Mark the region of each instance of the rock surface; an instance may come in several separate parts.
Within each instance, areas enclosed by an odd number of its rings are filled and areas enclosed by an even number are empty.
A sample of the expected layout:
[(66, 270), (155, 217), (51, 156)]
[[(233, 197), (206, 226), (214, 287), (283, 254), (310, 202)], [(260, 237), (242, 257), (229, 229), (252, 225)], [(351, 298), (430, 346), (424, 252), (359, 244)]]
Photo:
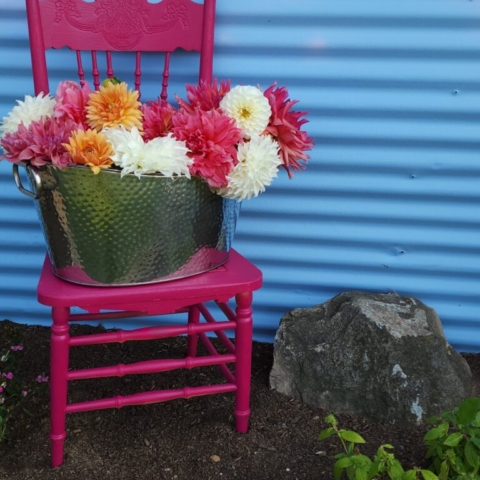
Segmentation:
[(274, 349), (274, 362), (270, 377), (271, 388), (309, 404), (319, 406), (333, 413), (348, 413), (361, 415), (385, 422), (424, 423), (429, 417), (456, 406), (471, 394), (471, 373), (467, 363), (446, 341), (440, 320), (435, 311), (416, 299), (392, 294), (372, 294), (360, 292), (346, 292), (316, 307), (293, 310), (283, 317), (276, 335)]

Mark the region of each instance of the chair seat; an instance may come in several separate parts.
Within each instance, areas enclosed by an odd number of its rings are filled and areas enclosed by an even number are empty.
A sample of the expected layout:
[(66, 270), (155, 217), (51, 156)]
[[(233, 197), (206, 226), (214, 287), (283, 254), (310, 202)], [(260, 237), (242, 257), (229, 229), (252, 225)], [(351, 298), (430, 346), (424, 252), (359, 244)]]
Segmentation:
[[(51, 392), (51, 423), (52, 467), (62, 465), (66, 430), (66, 414), (108, 408), (119, 408), (125, 406), (160, 402), (181, 398), (230, 392), (235, 392), (235, 427), (238, 432), (247, 432), (249, 417), (252, 333), (252, 292), (260, 288), (262, 283), (262, 272), (236, 251), (231, 250), (229, 260), (223, 265), (203, 274), (162, 283), (117, 287), (98, 287), (78, 285), (61, 279), (54, 274), (48, 256), (45, 260), (37, 290), (38, 301), (52, 309), (51, 364), (50, 380)], [(227, 383), (195, 387), (186, 386), (179, 389), (144, 392), (131, 395), (97, 399), (76, 403), (67, 403), (68, 381), (143, 373), (155, 373), (182, 368), (202, 367), (216, 364)], [(87, 345), (159, 339), (187, 335), (187, 350), (185, 359), (158, 359), (126, 365), (118, 365), (76, 370), (69, 364), (69, 349)], [(188, 314), (187, 325), (168, 325), (70, 337), (68, 322), (73, 321), (127, 318), (148, 315), (159, 315), (168, 313)], [(218, 321), (204, 303), (215, 302), (228, 321)], [(214, 333), (229, 353), (220, 354), (207, 336), (207, 332)], [(197, 345), (198, 339), (206, 347), (207, 357), (197, 357)], [(71, 314), (70, 307), (79, 307), (91, 313)], [(233, 331), (235, 336), (233, 343), (226, 335), (227, 330)], [(235, 297), (236, 309), (231, 309), (227, 302)], [(235, 369), (233, 374), (226, 364), (234, 364)]]
[(262, 283), (262, 275), (261, 271), (232, 248), (228, 262), (223, 265), (205, 273), (182, 279), (166, 282), (143, 285), (116, 287), (97, 287), (78, 285), (61, 279), (54, 274), (48, 256), (46, 257), (37, 290), (38, 300), (41, 304), (53, 307), (67, 307), (76, 306), (91, 312), (98, 312), (102, 309), (123, 310), (140, 310), (152, 313), (157, 309), (155, 304), (162, 304), (158, 314), (184, 306), (211, 300), (225, 301), (235, 295), (240, 291), (253, 291), (259, 289)]

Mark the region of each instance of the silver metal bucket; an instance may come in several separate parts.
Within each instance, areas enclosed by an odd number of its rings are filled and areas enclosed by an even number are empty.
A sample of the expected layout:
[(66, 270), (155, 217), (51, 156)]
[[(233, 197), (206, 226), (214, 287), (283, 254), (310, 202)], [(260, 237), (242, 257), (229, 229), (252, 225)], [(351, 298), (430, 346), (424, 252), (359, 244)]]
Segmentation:
[(55, 274), (68, 281), (85, 285), (116, 286), (161, 282), (195, 275), (217, 267), (227, 261), (240, 208), (239, 202), (221, 197), (211, 191), (205, 182), (197, 178), (188, 179), (184, 177), (168, 178), (158, 175), (145, 175), (140, 179), (132, 175), (121, 176), (118, 170), (103, 170), (95, 176), (88, 167), (74, 166), (61, 169), (48, 165), (38, 168), (22, 165), (26, 169), (32, 190), (25, 189), (21, 182), (17, 163), (13, 167), (14, 179), (20, 191), (35, 200)]

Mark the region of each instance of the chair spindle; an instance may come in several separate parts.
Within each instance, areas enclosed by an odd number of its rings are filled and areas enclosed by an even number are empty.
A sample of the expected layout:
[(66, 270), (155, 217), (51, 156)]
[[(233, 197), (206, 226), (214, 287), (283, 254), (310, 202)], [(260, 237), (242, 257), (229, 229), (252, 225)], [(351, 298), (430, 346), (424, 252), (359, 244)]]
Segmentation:
[(80, 49), (76, 51), (77, 65), (77, 71), (80, 83), (81, 84), (82, 88), (85, 83), (85, 73), (83, 67), (81, 53)]
[(92, 51), (92, 71), (93, 81), (94, 87), (96, 91), (99, 90), (100, 82), (99, 78), (99, 74), (97, 58), (97, 52), (93, 50)]
[(113, 78), (114, 76), (114, 72), (112, 62), (112, 58), (111, 51), (106, 51), (107, 72), (107, 77), (109, 78)]
[(141, 52), (137, 51), (136, 54), (136, 66), (134, 74), (135, 80), (134, 82), (135, 88), (138, 92), (138, 97), (140, 100), (141, 92), (140, 94), (141, 74), (142, 74), (141, 69)]
[(165, 55), (165, 60), (163, 73), (162, 78), (163, 78), (162, 83), (162, 89), (160, 97), (162, 100), (166, 101), (168, 95), (167, 91), (168, 87), (168, 80), (170, 75), (169, 71), (170, 57), (170, 52), (166, 52)]

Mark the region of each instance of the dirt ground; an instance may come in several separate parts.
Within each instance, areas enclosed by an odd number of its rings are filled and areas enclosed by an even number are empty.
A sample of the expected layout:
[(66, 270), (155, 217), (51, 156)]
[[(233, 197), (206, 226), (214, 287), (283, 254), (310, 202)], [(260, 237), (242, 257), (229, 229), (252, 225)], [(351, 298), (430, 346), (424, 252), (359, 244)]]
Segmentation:
[[(20, 414), (11, 421), (11, 441), (0, 445), (0, 480), (57, 479), (174, 480), (245, 479), (260, 480), (303, 479), (332, 480), (333, 456), (340, 451), (340, 444), (334, 438), (319, 442), (318, 435), (325, 426), (324, 418), (329, 412), (302, 404), (269, 389), (268, 378), (272, 363), (273, 345), (254, 342), (253, 353), (251, 414), (250, 431), (246, 434), (235, 433), (233, 419), (234, 395), (230, 393), (120, 409), (78, 413), (67, 416), (67, 439), (63, 467), (50, 469), (48, 385), (34, 383), (38, 375), (49, 375), (49, 328), (12, 324), (23, 339), (24, 350), (21, 355), (20, 373), (31, 389), (37, 388), (24, 407), (34, 415)], [(223, 381), (215, 367), (158, 374), (71, 382), (69, 389), (69, 401), (79, 401), (164, 388), (178, 388)], [(389, 426), (348, 415), (336, 415), (342, 428), (355, 430), (368, 441), (361, 451), (371, 457), (381, 443), (391, 443), (395, 448), (394, 452), (406, 468), (425, 465), (423, 438), (426, 427), (410, 428), (399, 425)], [(157, 341), (79, 347), (72, 349), (71, 368), (82, 368), (119, 363), (129, 363), (157, 358), (182, 357), (185, 352), (185, 338), (177, 338)], [(480, 354), (464, 354), (474, 376), (476, 394), (480, 394)], [(72, 335), (103, 331), (102, 327), (83, 326), (72, 326)], [(0, 349), (5, 339), (5, 326), (13, 327), (11, 322), (3, 321), (0, 325)]]

